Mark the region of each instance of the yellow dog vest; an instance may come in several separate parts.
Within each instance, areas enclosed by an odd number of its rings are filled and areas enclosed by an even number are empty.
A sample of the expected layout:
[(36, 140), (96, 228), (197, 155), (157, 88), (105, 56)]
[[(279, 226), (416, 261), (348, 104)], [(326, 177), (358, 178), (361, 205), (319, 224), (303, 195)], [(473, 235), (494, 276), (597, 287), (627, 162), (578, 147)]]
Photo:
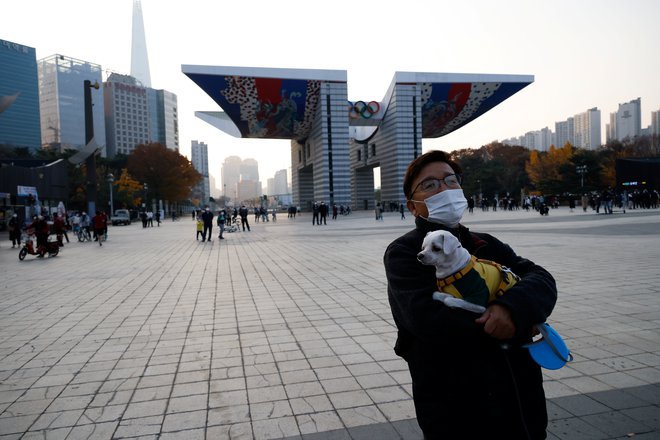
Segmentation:
[(471, 260), (465, 268), (458, 272), (446, 278), (437, 280), (437, 285), (439, 290), (460, 299), (479, 305), (485, 306), (491, 301), (499, 297), (512, 286), (515, 285), (520, 278), (507, 268), (497, 263), (487, 260), (478, 259), (474, 256), (471, 256)]

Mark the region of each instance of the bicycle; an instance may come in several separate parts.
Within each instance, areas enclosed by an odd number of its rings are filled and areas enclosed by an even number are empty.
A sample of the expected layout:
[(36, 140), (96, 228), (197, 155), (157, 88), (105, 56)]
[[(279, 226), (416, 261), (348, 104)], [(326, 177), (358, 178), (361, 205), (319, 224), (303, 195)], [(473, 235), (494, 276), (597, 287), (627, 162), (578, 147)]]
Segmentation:
[(84, 227), (80, 227), (80, 228), (77, 232), (77, 237), (79, 242), (91, 241), (92, 239), (91, 235), (88, 229)]

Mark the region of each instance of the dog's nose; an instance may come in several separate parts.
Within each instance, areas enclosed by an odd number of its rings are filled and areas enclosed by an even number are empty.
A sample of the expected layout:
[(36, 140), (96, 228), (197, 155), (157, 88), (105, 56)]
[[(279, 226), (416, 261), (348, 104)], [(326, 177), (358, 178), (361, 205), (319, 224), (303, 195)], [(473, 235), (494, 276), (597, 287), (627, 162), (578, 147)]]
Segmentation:
[(419, 262), (423, 262), (424, 254), (420, 252), (420, 253), (417, 254), (417, 259)]

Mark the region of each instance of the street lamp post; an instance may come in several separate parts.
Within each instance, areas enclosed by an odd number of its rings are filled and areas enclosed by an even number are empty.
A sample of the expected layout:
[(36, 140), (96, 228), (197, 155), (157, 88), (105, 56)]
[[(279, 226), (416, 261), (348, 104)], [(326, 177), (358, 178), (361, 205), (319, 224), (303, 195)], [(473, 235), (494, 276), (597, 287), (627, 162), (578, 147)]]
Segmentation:
[(143, 184), (145, 201), (143, 204), (144, 207), (146, 212), (148, 201), (148, 184), (146, 183)]
[[(90, 80), (84, 80), (84, 109), (85, 131), (85, 140), (87, 145), (94, 137), (94, 132), (92, 106), (92, 101), (91, 88), (98, 90), (100, 86), (96, 80), (93, 84)], [(86, 160), (87, 178), (86, 193), (88, 205), (88, 212), (92, 213), (96, 212), (96, 204), (97, 192), (96, 187), (97, 183), (96, 176), (96, 164), (95, 157), (96, 153), (94, 151)]]
[(580, 175), (581, 177), (581, 189), (583, 188), (584, 184), (584, 176), (587, 172), (587, 166), (585, 165), (578, 165), (580, 166), (576, 166), (576, 173)]
[(113, 214), (113, 188), (114, 176), (111, 172), (107, 175), (107, 179), (109, 186), (109, 192), (110, 196), (109, 205), (109, 215), (112, 216)]

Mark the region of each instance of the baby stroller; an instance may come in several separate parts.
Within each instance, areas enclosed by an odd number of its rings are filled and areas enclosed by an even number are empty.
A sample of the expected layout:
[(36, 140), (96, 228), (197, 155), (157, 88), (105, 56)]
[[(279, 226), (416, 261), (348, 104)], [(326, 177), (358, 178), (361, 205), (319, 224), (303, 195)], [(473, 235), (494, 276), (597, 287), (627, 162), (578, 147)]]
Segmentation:
[(227, 225), (225, 227), (225, 232), (231, 233), (236, 232), (240, 232), (240, 221), (237, 216), (233, 218), (231, 218)]

